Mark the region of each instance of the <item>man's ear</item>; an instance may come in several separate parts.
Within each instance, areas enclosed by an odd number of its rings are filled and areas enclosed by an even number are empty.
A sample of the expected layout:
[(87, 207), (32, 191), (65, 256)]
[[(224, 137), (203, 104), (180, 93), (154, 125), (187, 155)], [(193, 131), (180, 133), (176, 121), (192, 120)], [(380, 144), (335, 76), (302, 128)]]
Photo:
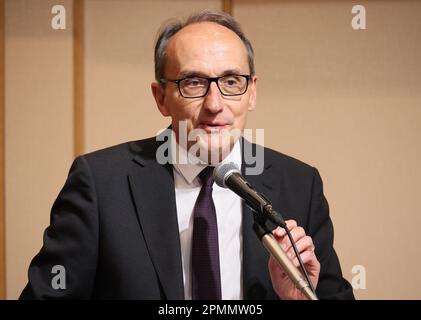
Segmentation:
[(255, 76), (254, 75), (250, 81), (249, 86), (250, 93), (249, 100), (249, 104), (248, 111), (251, 111), (255, 109), (256, 105), (256, 96), (257, 92), (256, 91), (256, 87), (257, 77)]
[(157, 82), (153, 82), (152, 84), (151, 82), (151, 87), (152, 93), (154, 97), (158, 108), (162, 115), (166, 117), (170, 116), (169, 110), (167, 108), (165, 104), (165, 94), (164, 89), (161, 84)]

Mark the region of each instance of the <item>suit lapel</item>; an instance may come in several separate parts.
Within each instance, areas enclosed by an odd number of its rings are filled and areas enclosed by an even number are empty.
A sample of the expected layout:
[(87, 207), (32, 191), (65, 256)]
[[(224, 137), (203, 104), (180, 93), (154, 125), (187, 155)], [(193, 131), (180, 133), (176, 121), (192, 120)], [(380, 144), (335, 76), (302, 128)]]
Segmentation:
[[(268, 269), (268, 259), (269, 255), (258, 238), (253, 230), (254, 217), (251, 209), (243, 202), (243, 291), (244, 299), (268, 299), (276, 297), (273, 292)], [(270, 160), (265, 157), (264, 162), (264, 171), (259, 175), (246, 175), (246, 168), (253, 166), (245, 163), (243, 154), (242, 174), (246, 179), (255, 189), (265, 195), (268, 199), (273, 200), (279, 197), (279, 183), (277, 183), (278, 177), (274, 174)], [(249, 144), (248, 148), (242, 148), (242, 150), (251, 150), (250, 142), (243, 139), (243, 144)], [(253, 151), (257, 148), (261, 148), (260, 146), (252, 145)], [(260, 158), (258, 161), (262, 161)]]
[(129, 174), (129, 182), (133, 196), (141, 229), (151, 258), (156, 271), (166, 299), (177, 300), (184, 299), (184, 290), (182, 272), (181, 253), (178, 226), (174, 183), (172, 169), (170, 165), (162, 166), (155, 161), (155, 153), (157, 142), (153, 148), (136, 156), (134, 160), (136, 163)]

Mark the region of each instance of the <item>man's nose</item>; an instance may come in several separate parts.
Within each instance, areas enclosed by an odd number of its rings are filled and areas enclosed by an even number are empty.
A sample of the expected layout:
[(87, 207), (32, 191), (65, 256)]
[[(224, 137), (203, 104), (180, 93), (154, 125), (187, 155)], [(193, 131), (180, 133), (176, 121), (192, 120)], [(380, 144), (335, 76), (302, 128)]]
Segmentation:
[(207, 110), (213, 113), (217, 113), (221, 111), (222, 109), (221, 93), (216, 83), (212, 82), (210, 85), (207, 95), (206, 95), (204, 100), (203, 105)]

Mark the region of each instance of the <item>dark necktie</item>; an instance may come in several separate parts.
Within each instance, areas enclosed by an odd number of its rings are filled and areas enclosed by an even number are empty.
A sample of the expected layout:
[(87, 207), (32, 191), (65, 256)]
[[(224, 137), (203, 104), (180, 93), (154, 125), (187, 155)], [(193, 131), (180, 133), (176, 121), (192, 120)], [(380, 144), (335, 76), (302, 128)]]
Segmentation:
[(212, 185), (214, 181), (212, 177), (213, 167), (206, 167), (199, 175), (202, 185), (199, 195), (196, 201), (193, 214), (194, 214), (192, 246), (192, 299), (197, 300), (221, 300), (221, 295), (220, 270), (219, 259), (218, 234), (216, 212), (212, 196)]

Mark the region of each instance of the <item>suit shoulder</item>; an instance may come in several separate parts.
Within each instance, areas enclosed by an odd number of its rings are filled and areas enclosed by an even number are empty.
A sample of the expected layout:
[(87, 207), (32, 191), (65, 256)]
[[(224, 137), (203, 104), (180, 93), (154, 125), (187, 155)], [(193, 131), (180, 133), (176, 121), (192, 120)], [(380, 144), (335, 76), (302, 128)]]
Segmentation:
[(129, 161), (137, 155), (141, 153), (147, 152), (151, 150), (156, 148), (156, 137), (152, 137), (147, 139), (131, 141), (119, 144), (87, 153), (81, 156), (91, 165), (96, 166), (102, 163), (106, 163), (108, 167), (113, 164), (116, 165), (121, 163), (125, 161)]

